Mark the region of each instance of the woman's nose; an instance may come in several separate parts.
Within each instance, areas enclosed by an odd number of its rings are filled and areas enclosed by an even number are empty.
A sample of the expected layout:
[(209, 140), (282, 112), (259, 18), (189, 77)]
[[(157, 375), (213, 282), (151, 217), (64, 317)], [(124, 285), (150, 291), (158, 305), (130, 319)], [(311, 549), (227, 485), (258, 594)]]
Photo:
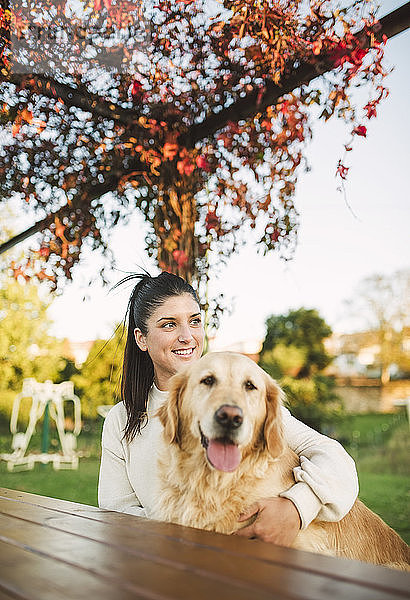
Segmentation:
[(192, 338), (192, 334), (190, 330), (189, 326), (182, 326), (180, 330), (178, 336), (178, 340), (181, 342), (189, 342)]

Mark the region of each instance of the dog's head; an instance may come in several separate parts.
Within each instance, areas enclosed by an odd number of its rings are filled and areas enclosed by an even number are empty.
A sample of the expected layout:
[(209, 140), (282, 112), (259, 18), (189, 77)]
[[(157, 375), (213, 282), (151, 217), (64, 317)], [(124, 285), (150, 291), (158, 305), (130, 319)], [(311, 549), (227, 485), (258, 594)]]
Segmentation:
[(229, 472), (237, 468), (242, 458), (259, 449), (266, 448), (272, 456), (277, 457), (282, 453), (284, 446), (280, 409), (282, 392), (276, 383), (253, 361), (243, 355), (227, 352), (209, 353), (172, 378), (168, 402), (159, 410), (158, 415), (164, 427), (164, 434), (167, 442), (178, 444), (182, 449), (189, 450), (202, 445), (209, 464), (216, 469)]

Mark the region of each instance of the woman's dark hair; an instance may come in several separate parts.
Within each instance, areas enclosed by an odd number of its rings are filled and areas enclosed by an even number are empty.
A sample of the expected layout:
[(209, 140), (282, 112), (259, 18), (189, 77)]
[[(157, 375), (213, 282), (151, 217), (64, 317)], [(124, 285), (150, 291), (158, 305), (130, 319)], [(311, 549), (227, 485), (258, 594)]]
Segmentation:
[(142, 274), (132, 274), (120, 281), (116, 287), (135, 278), (140, 280), (134, 288), (129, 300), (125, 317), (125, 322), (128, 318), (127, 340), (124, 353), (121, 383), (121, 396), (127, 412), (127, 421), (123, 437), (129, 442), (136, 436), (147, 423), (147, 410), (148, 394), (154, 379), (154, 367), (151, 359), (147, 351), (142, 351), (136, 343), (134, 335), (135, 328), (140, 329), (144, 336), (148, 334), (147, 321), (155, 310), (170, 297), (190, 294), (199, 305), (197, 296), (192, 286), (179, 276), (164, 271), (156, 277), (152, 277), (146, 272)]

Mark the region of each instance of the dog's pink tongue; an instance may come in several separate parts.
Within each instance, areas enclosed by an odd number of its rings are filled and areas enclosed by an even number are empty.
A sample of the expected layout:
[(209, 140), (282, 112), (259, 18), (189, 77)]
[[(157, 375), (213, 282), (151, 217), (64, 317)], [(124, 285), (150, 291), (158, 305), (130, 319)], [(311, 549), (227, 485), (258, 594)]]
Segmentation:
[(234, 471), (239, 465), (241, 458), (241, 454), (237, 446), (231, 443), (225, 443), (220, 440), (209, 440), (207, 451), (207, 455), (210, 462), (216, 469), (227, 472)]

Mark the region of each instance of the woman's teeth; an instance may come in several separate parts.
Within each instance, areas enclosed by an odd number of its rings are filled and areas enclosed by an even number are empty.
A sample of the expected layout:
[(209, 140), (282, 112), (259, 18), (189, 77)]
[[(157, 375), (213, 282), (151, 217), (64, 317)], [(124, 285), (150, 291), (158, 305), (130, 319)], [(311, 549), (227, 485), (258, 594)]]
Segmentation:
[(188, 356), (192, 354), (194, 350), (193, 348), (189, 348), (191, 349), (178, 350), (174, 350), (173, 352), (178, 355), (184, 356)]

